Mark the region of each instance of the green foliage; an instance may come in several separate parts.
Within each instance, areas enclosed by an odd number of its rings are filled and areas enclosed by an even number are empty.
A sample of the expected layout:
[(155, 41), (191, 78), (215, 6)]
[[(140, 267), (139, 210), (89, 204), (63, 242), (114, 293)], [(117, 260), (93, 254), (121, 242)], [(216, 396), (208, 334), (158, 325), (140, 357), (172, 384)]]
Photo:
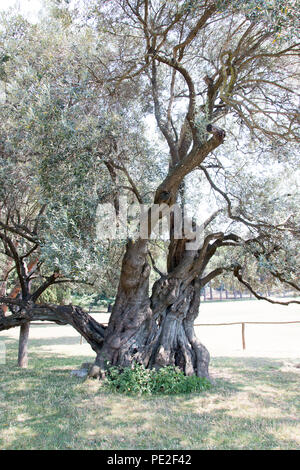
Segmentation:
[[(0, 62), (1, 95), (0, 112), (0, 202), (5, 201), (5, 210), (22, 216), (15, 224), (32, 219), (45, 206), (38, 231), (40, 260), (45, 277), (55, 269), (74, 280), (87, 281), (108, 298), (115, 297), (124, 247), (120, 241), (110, 242), (96, 235), (97, 205), (113, 201), (118, 193), (131, 194), (124, 166), (146, 203), (152, 203), (152, 194), (166, 175), (168, 164), (167, 148), (162, 138), (155, 133), (151, 118), (154, 112), (151, 86), (146, 74), (136, 72), (145, 59), (145, 45), (135, 26), (118, 1), (89, 2), (84, 10), (77, 10), (66, 0), (53, 1), (47, 18), (33, 25), (18, 15), (2, 14)], [(296, 187), (291, 188), (291, 176), (287, 172), (298, 168), (296, 141), (299, 135), (296, 125), (296, 98), (291, 91), (296, 81), (296, 47), (285, 58), (280, 51), (290, 47), (288, 40), (297, 36), (294, 26), (299, 18), (299, 0), (229, 0), (219, 0), (212, 19), (187, 48), (188, 67), (197, 92), (195, 122), (200, 139), (207, 139), (208, 108), (205, 98), (207, 92), (203, 76), (214, 77), (223, 52), (229, 48), (234, 55), (237, 80), (228, 104), (224, 105), (221, 98), (214, 119), (226, 132), (226, 140), (216, 153), (207, 158), (208, 168), (218, 187), (231, 196), (235, 216), (281, 225), (285, 214), (295, 214), (289, 221), (296, 225), (298, 202)], [(169, 2), (156, 2), (162, 13), (156, 15), (156, 35), (174, 21), (182, 10), (186, 12), (186, 19), (171, 28), (161, 52), (168, 57), (185, 30), (191, 29), (208, 3), (197, 0), (173, 0)], [(284, 249), (271, 254), (272, 246), (266, 251), (268, 258), (260, 253), (259, 264), (254, 259), (248, 273), (249, 277), (265, 278), (266, 270), (287, 271), (289, 281), (295, 282), (298, 275), (297, 257), (299, 252), (296, 242), (282, 231), (282, 237), (274, 232), (273, 243)], [(186, 177), (186, 202), (201, 205), (204, 213), (212, 208), (224, 206), (224, 198), (217, 194), (206, 195), (205, 180), (197, 184), (197, 171)], [(228, 266), (238, 260), (248, 267), (257, 247), (247, 246), (219, 250), (213, 267)], [(185, 118), (184, 83), (177, 73), (174, 105), (172, 111), (172, 124), (180, 139), (180, 127)], [(161, 63), (157, 75), (162, 117), (166, 116), (170, 69)], [(152, 249), (157, 266), (165, 272), (165, 252)], [(227, 223), (225, 215), (220, 215), (209, 229), (221, 230)], [(119, 168), (113, 180), (105, 164), (108, 160)], [(289, 180), (288, 194), (284, 195), (275, 181)], [(232, 222), (228, 230), (247, 236), (240, 224)], [(157, 273), (151, 273), (151, 283), (157, 279)], [(2, 209), (1, 218), (5, 220), (6, 212)], [(24, 243), (23, 251), (28, 253), (28, 246)], [(132, 80), (120, 79), (128, 74)]]
[(70, 298), (71, 293), (70, 288), (66, 286), (62, 284), (58, 286), (53, 285), (53, 286), (48, 287), (48, 288), (39, 298), (39, 302), (42, 303), (46, 303), (59, 304), (61, 305), (65, 304), (70, 303), (71, 300), (71, 296)]
[(169, 395), (201, 392), (210, 388), (210, 383), (207, 379), (194, 376), (186, 376), (179, 368), (171, 366), (163, 367), (157, 370), (153, 369), (146, 369), (143, 365), (135, 364), (131, 367), (127, 367), (121, 370), (115, 366), (109, 369), (105, 383), (105, 385), (110, 391), (132, 395), (146, 395), (165, 394)]
[[(277, 33), (281, 33), (286, 37), (288, 37), (287, 27), (290, 27), (293, 35), (300, 31), (298, 27), (299, 21), (299, 0), (291, 0), (287, 1), (279, 0), (232, 0), (228, 2), (227, 0), (219, 0), (218, 5), (219, 9), (221, 10), (227, 11), (231, 9), (245, 14), (247, 19), (254, 23), (261, 21), (265, 24), (266, 31)], [(278, 35), (275, 40), (279, 39)]]
[[(4, 201), (10, 212), (17, 209), (25, 217), (25, 206), (32, 219), (33, 207), (37, 214), (41, 206), (45, 206), (38, 230), (40, 258), (46, 273), (58, 268), (62, 274), (76, 280), (87, 280), (98, 285), (108, 295), (114, 295), (119, 273), (121, 247), (116, 242), (112, 248), (104, 237), (100, 239), (96, 233), (98, 204), (111, 201), (117, 190), (105, 165), (107, 159), (116, 160), (119, 165), (125, 165), (139, 188), (143, 188), (147, 180), (155, 189), (156, 162), (151, 158), (144, 158), (152, 151), (144, 137), (144, 129), (135, 93), (134, 100), (127, 95), (118, 99), (117, 105), (108, 97), (104, 88), (95, 84), (94, 79), (89, 70), (97, 70), (98, 78), (102, 77), (95, 56), (105, 56), (108, 46), (101, 42), (101, 51), (97, 52), (98, 39), (89, 26), (76, 30), (57, 14), (49, 15), (46, 23), (30, 24), (20, 17), (7, 14), (2, 19), (0, 62), (0, 88), (2, 85), (2, 101), (0, 105), (0, 201)], [(118, 185), (126, 185), (127, 178), (121, 171), (118, 177)], [(106, 282), (107, 271), (110, 277)], [(58, 1), (57, 8), (63, 4)], [(2, 212), (3, 221), (6, 215)]]

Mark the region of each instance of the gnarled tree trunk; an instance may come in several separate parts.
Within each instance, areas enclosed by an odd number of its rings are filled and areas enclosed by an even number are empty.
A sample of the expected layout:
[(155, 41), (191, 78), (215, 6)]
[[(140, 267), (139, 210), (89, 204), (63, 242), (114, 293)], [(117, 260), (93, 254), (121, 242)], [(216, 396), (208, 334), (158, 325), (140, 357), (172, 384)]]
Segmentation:
[(200, 299), (201, 281), (193, 276), (188, 280), (187, 271), (190, 267), (189, 263), (184, 263), (185, 268), (184, 273), (178, 269), (174, 269), (169, 275), (163, 276), (154, 283), (151, 297), (149, 294), (149, 283), (150, 267), (147, 261), (148, 243), (145, 239), (135, 242), (129, 241), (123, 262), (119, 287), (117, 296), (102, 347), (97, 356), (95, 364), (91, 371), (92, 376), (102, 376), (105, 372), (106, 365), (127, 366), (135, 362), (142, 363), (147, 367), (154, 368), (170, 365), (179, 366), (188, 375), (195, 374), (200, 377), (209, 377), (208, 367), (209, 361), (209, 353), (196, 337), (193, 325), (194, 321), (198, 314)]

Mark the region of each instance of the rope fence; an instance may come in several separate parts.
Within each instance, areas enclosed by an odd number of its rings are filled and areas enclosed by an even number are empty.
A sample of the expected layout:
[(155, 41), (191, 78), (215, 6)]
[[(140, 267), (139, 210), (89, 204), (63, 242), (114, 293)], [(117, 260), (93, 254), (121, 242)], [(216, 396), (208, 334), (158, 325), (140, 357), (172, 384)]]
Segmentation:
[[(194, 324), (194, 327), (209, 326), (224, 326), (237, 325), (241, 325), (242, 347), (244, 351), (246, 348), (245, 329), (245, 325), (267, 325), (288, 324), (300, 324), (300, 321), (296, 321), (274, 322), (256, 322), (247, 321), (243, 322), (236, 322), (218, 323)], [(80, 344), (82, 344), (82, 339), (83, 337), (81, 335), (80, 340)], [(107, 323), (101, 323), (102, 325), (106, 326), (109, 324)]]
[(246, 348), (245, 331), (245, 325), (249, 324), (252, 325), (256, 324), (261, 325), (267, 325), (288, 324), (300, 324), (300, 321), (296, 321), (276, 322), (251, 322), (247, 321), (245, 322), (231, 322), (225, 323), (205, 324), (194, 324), (194, 327), (199, 326), (218, 326), (237, 325), (241, 325), (242, 345), (243, 350), (247, 349)]
[[(259, 322), (244, 321), (242, 322), (236, 322), (214, 323), (198, 323), (194, 324), (194, 327), (211, 326), (224, 326), (241, 325), (242, 347), (244, 351), (246, 348), (246, 343), (245, 330), (246, 325), (271, 325), (296, 324), (300, 324), (300, 321), (295, 321), (263, 322), (265, 321)], [(41, 322), (43, 323), (32, 322), (31, 325), (51, 325), (56, 324), (53, 322)], [(110, 313), (106, 311), (91, 311), (88, 313), (92, 314), (105, 313)], [(102, 326), (107, 326), (109, 322), (101, 322)], [(83, 336), (80, 336), (80, 345), (83, 341)]]

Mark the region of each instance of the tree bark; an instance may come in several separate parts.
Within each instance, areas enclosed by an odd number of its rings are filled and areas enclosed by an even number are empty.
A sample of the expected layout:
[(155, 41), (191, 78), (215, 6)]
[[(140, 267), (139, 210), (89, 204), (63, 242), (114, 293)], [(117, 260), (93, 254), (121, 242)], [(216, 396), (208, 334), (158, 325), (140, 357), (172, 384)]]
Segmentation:
[[(10, 271), (13, 265), (13, 261), (14, 260), (10, 259), (7, 261), (7, 265), (6, 267), (3, 271), (2, 275), (2, 279), (0, 282), (0, 296), (4, 297), (6, 296), (8, 279)], [(0, 315), (5, 315), (8, 309), (9, 308), (5, 305), (0, 305)]]
[(30, 322), (27, 322), (20, 326), (19, 344), (18, 357), (18, 366), (22, 368), (27, 368), (28, 364), (28, 343), (30, 326)]
[(168, 279), (162, 279), (158, 281), (152, 296), (152, 303), (154, 310), (154, 314), (159, 313), (159, 331), (157, 335), (156, 343), (153, 349), (149, 365), (156, 368), (168, 365), (172, 365), (180, 367), (187, 375), (191, 375), (195, 374), (200, 377), (209, 377), (208, 367), (209, 361), (209, 353), (196, 336), (194, 329), (194, 320), (198, 315), (200, 303), (200, 297), (201, 285), (199, 281), (195, 280), (189, 283), (182, 279), (169, 277)]
[(96, 358), (95, 367), (90, 375), (104, 376), (107, 364), (126, 366), (132, 363), (133, 360), (141, 362), (141, 354), (145, 356), (144, 346), (148, 337), (153, 327), (153, 320), (151, 314), (149, 294), (149, 283), (150, 267), (147, 261), (148, 247), (148, 243), (146, 240), (128, 241), (126, 252), (123, 259), (120, 279), (118, 291), (115, 303), (112, 310), (103, 345)]
[(143, 364), (150, 368), (158, 368), (170, 365), (178, 366), (188, 375), (195, 374), (200, 377), (209, 377), (208, 367), (209, 355), (205, 347), (200, 343), (195, 334), (193, 324), (199, 309), (201, 285), (200, 280), (196, 281), (193, 277), (189, 280), (186, 272), (189, 268), (187, 261), (184, 262), (184, 273), (175, 261), (172, 266), (173, 270), (169, 275), (163, 275), (154, 284), (151, 297), (149, 297), (149, 283), (150, 267), (147, 261), (148, 243), (145, 239), (136, 242), (129, 242), (123, 261), (118, 292), (102, 347), (97, 356), (95, 364), (89, 374), (94, 377), (104, 376), (107, 365), (116, 365), (122, 367), (129, 366), (136, 362)]

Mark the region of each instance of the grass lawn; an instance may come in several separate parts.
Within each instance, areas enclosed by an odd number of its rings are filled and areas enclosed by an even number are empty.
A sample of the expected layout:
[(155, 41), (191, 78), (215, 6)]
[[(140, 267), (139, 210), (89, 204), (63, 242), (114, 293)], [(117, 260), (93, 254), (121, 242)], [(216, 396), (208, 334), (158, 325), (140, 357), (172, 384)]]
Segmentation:
[[(218, 357), (212, 360), (211, 371), (216, 383), (212, 389), (201, 394), (172, 397), (129, 397), (105, 393), (97, 381), (84, 381), (70, 376), (70, 371), (79, 367), (82, 362), (93, 359), (88, 355), (78, 356), (78, 346), (73, 356), (43, 349), (45, 342), (37, 339), (30, 341), (30, 366), (26, 371), (16, 368), (17, 342), (3, 332), (1, 338), (6, 340), (7, 360), (5, 365), (0, 365), (0, 449), (239, 449), (300, 449), (300, 369), (295, 367), (300, 361), (294, 358), (290, 360), (248, 357)], [(58, 339), (59, 346), (64, 344), (63, 337)]]

